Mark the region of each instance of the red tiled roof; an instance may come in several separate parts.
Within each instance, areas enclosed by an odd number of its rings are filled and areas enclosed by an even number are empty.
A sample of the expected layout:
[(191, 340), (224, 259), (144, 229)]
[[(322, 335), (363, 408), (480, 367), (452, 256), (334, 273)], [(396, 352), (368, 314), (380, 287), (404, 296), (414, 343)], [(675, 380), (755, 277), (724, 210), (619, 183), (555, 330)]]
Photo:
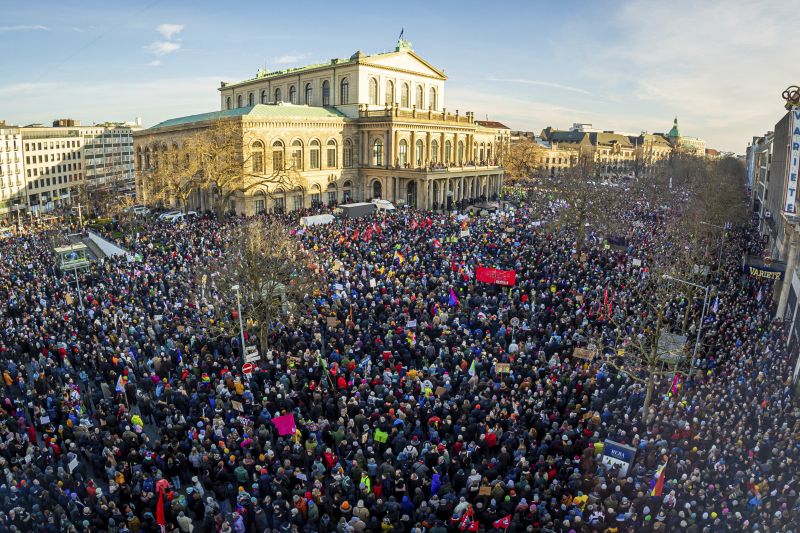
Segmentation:
[(489, 128), (502, 129), (509, 129), (507, 126), (499, 122), (495, 121), (475, 121), (478, 125)]

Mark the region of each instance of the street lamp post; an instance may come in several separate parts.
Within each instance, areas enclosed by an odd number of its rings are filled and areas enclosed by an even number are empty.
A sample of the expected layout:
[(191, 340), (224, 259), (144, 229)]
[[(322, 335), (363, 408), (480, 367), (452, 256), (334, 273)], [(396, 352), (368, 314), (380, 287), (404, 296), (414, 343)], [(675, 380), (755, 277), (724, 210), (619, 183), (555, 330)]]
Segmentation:
[(237, 305), (240, 330), (241, 341), (242, 357), (244, 357), (245, 349), (245, 341), (243, 325), (241, 308), (240, 293), (240, 288), (238, 284), (231, 287), (236, 292), (237, 298)]
[(77, 291), (80, 305), (81, 312), (84, 312), (85, 310), (82, 297), (79, 281), (79, 276), (78, 274), (77, 263), (74, 269), (76, 284)]
[(696, 338), (690, 366), (690, 375), (693, 371), (699, 346), (701, 333), (703, 326), (707, 309), (710, 286), (708, 285), (703, 286), (683, 279), (664, 274), (662, 278), (682, 283), (704, 290), (704, 298), (700, 321), (697, 330)]

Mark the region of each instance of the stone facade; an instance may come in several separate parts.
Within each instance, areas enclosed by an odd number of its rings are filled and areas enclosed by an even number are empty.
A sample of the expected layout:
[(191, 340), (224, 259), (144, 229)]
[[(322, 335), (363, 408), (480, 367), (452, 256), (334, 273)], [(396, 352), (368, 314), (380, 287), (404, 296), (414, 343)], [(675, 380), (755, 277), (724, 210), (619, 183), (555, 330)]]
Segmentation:
[[(251, 161), (248, 173), (269, 175), (285, 170), (294, 173), (300, 186), (289, 190), (269, 183), (237, 195), (230, 206), (236, 213), (251, 214), (261, 211), (284, 211), (312, 207), (318, 203), (331, 204), (379, 198), (424, 209), (448, 208), (462, 200), (495, 199), (502, 189), (503, 173), (500, 157), (509, 140), (509, 129), (501, 124), (476, 122), (472, 113), (446, 110), (444, 98), (446, 76), (413, 53), (408, 43), (401, 41), (394, 52), (367, 56), (359, 52), (345, 60), (274, 73), (259, 72), (254, 79), (220, 86), (221, 111), (169, 120), (134, 135), (138, 184), (146, 180), (156, 150), (181, 142), (182, 138), (219, 120), (241, 121), (245, 159)], [(211, 191), (198, 191), (190, 199), (192, 208), (207, 209), (211, 206)], [(142, 186), (137, 187), (141, 202), (148, 202)]]

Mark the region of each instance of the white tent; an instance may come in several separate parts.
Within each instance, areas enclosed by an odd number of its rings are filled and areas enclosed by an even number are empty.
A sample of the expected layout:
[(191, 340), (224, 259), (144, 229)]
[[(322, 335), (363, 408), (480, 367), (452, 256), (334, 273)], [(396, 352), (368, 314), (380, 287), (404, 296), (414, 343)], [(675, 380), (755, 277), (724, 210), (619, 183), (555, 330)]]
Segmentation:
[(371, 201), (376, 205), (377, 209), (390, 211), (396, 209), (392, 203), (387, 200), (376, 199)]

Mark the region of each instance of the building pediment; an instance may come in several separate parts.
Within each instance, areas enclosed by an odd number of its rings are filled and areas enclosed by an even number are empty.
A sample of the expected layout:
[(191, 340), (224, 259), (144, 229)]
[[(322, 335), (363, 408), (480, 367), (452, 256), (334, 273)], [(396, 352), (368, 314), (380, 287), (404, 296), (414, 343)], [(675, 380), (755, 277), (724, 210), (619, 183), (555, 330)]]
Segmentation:
[(417, 74), (442, 80), (448, 79), (445, 74), (428, 63), (412, 51), (408, 50), (404, 50), (398, 52), (369, 56), (358, 62), (363, 65), (368, 65)]

